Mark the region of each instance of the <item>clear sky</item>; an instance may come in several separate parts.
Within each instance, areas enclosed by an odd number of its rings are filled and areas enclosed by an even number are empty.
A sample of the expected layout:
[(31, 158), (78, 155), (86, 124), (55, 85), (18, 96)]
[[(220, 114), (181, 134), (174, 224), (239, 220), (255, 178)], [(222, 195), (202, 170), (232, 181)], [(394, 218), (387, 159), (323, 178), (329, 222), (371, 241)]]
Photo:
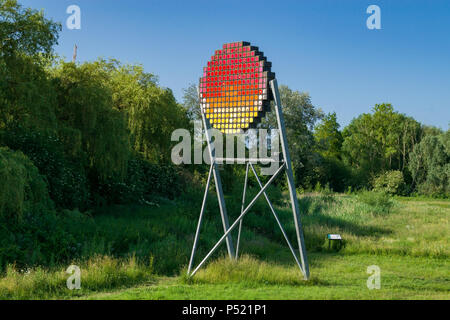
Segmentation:
[[(272, 63), (279, 83), (288, 85), (292, 89), (309, 92), (315, 105), (327, 112), (336, 112), (340, 123), (344, 126), (360, 113), (369, 112), (376, 103), (391, 102), (396, 110), (414, 117), (422, 123), (448, 129), (450, 121), (450, 0), (402, 0), (380, 1), (351, 0), (265, 1), (223, 1), (77, 0), (18, 0), (25, 6), (44, 10), (47, 16), (63, 24), (60, 42), (55, 51), (71, 60), (74, 43), (78, 45), (78, 61), (91, 61), (99, 57), (113, 57), (125, 62), (143, 64), (146, 70), (159, 76), (160, 84), (173, 90), (177, 99), (181, 100), (183, 89), (191, 83), (197, 83), (203, 67), (214, 51), (226, 42), (249, 41), (260, 48)], [(65, 22), (69, 16), (66, 12), (67, 7), (74, 4), (81, 8), (81, 30), (68, 30)], [(381, 30), (369, 30), (366, 25), (368, 6), (373, 4), (381, 7)]]

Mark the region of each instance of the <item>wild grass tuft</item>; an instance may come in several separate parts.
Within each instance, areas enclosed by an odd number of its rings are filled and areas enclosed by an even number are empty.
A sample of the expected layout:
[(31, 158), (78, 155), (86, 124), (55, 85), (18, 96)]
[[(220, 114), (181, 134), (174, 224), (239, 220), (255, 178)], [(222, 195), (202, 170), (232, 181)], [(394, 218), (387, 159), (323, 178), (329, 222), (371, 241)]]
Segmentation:
[(375, 212), (381, 214), (385, 213), (389, 213), (394, 204), (392, 198), (389, 194), (385, 192), (369, 191), (362, 191), (358, 196), (358, 200), (363, 203), (368, 205), (373, 208)]
[(318, 284), (318, 279), (313, 278), (309, 281), (305, 281), (301, 272), (298, 267), (292, 264), (291, 266), (285, 266), (272, 262), (262, 261), (249, 255), (245, 255), (236, 260), (232, 260), (226, 257), (211, 262), (205, 269), (201, 270), (193, 277), (188, 280), (184, 279), (185, 282), (197, 284), (213, 283), (215, 284), (236, 283), (248, 285), (290, 285), (297, 286), (314, 285)]

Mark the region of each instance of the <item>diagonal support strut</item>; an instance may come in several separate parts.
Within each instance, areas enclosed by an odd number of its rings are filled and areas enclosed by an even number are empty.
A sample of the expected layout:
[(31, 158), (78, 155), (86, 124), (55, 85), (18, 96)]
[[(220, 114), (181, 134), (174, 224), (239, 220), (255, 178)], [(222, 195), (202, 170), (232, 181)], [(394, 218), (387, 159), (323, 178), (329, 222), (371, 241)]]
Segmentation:
[[(294, 249), (291, 244), (283, 227), (280, 221), (266, 192), (263, 192), (264, 196), (280, 229), (295, 260), (303, 275), (305, 275), (305, 273), (297, 256)], [(250, 162), (250, 166), (257, 181), (261, 189), (263, 186), (253, 166)]]
[(206, 261), (216, 250), (225, 239), (234, 229), (237, 225), (253, 206), (258, 199), (273, 181), (278, 177), (279, 173), (285, 169), (285, 164), (283, 163), (282, 165), (266, 184), (258, 193), (241, 214), (220, 239), (200, 263), (189, 276), (192, 277), (201, 267)]

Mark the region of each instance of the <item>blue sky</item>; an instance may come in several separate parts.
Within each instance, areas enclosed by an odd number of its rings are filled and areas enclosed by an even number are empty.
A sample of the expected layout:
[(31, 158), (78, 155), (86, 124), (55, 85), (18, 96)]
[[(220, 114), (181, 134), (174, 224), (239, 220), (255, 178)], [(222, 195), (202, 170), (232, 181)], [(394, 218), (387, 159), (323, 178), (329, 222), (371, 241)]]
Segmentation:
[[(146, 70), (159, 76), (160, 84), (173, 90), (177, 99), (181, 100), (183, 88), (198, 81), (202, 68), (215, 50), (220, 48), (222, 43), (246, 40), (259, 47), (273, 64), (279, 83), (288, 85), (292, 89), (309, 92), (315, 105), (327, 112), (335, 111), (342, 126), (361, 113), (369, 112), (376, 103), (391, 102), (396, 110), (414, 117), (422, 123), (448, 129), (450, 121), (450, 1), (443, 0), (339, 1), (324, 0), (308, 1), (221, 1), (77, 0), (18, 0), (25, 6), (44, 10), (47, 16), (64, 24), (56, 52), (71, 59), (74, 43), (79, 46), (78, 61), (91, 61), (99, 57), (113, 57), (125, 62), (143, 64)], [(68, 30), (65, 25), (67, 7), (74, 4), (81, 8), (82, 30)], [(381, 8), (381, 30), (370, 30), (366, 27), (367, 7), (374, 4)]]

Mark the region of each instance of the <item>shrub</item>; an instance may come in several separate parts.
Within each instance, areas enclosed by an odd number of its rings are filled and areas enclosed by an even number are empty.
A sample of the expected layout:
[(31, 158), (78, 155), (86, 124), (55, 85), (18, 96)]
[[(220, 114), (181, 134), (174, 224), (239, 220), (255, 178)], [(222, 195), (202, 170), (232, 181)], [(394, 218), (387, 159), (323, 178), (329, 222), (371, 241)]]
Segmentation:
[(321, 200), (324, 202), (329, 204), (330, 203), (334, 202), (335, 199), (333, 190), (330, 188), (329, 184), (325, 184), (327, 185), (320, 191), (321, 195)]
[(153, 164), (149, 162), (142, 157), (137, 155), (131, 158), (128, 163), (127, 173), (124, 181), (114, 177), (108, 179), (104, 182), (99, 182), (97, 190), (98, 194), (106, 203), (113, 204), (123, 204), (136, 202), (141, 203), (147, 203), (155, 196), (159, 196), (172, 199), (179, 195), (182, 189), (182, 182), (176, 168), (170, 165)]
[(147, 183), (146, 194), (157, 194), (172, 199), (176, 197), (181, 192), (182, 188), (182, 183), (179, 178), (177, 170), (174, 166), (170, 165), (160, 165), (144, 162), (144, 177)]
[(20, 221), (24, 213), (35, 210), (36, 207), (51, 208), (51, 202), (48, 195), (46, 184), (43, 178), (39, 173), (37, 168), (33, 164), (22, 152), (16, 152), (6, 148), (0, 148), (0, 218), (12, 221)]
[(50, 196), (58, 208), (73, 209), (77, 208), (82, 209), (86, 208), (89, 197), (89, 190), (85, 173), (82, 164), (76, 158), (71, 160), (65, 155), (62, 142), (57, 138), (48, 134), (16, 128), (2, 132), (2, 142), (11, 149), (22, 151), (34, 164), (47, 182)]
[(367, 205), (368, 205), (374, 209), (376, 213), (388, 213), (393, 206), (393, 202), (390, 195), (384, 192), (366, 191), (362, 191), (364, 192), (359, 193), (358, 198), (359, 201)]
[(401, 194), (404, 189), (404, 184), (405, 186), (403, 175), (401, 171), (393, 170), (392, 171), (388, 171), (382, 174), (375, 178), (373, 185), (374, 187), (374, 191), (380, 192), (384, 192), (392, 195), (396, 195)]
[(14, 263), (18, 266), (24, 266), (40, 264), (51, 264), (69, 257), (74, 253), (74, 239), (64, 231), (64, 225), (53, 209), (53, 204), (49, 197), (45, 181), (31, 161), (21, 151), (13, 151), (7, 148), (0, 148), (0, 261), (0, 270), (10, 263)]
[(18, 267), (22, 268), (40, 265), (52, 266), (58, 263), (64, 262), (76, 256), (81, 249), (74, 236), (66, 231), (67, 223), (71, 222), (52, 210), (39, 206), (35, 206), (34, 210), (25, 212), (21, 221), (17, 223), (9, 220), (4, 220), (0, 219), (0, 224), (6, 227), (0, 229), (0, 270), (4, 268), (7, 264), (14, 264)]

